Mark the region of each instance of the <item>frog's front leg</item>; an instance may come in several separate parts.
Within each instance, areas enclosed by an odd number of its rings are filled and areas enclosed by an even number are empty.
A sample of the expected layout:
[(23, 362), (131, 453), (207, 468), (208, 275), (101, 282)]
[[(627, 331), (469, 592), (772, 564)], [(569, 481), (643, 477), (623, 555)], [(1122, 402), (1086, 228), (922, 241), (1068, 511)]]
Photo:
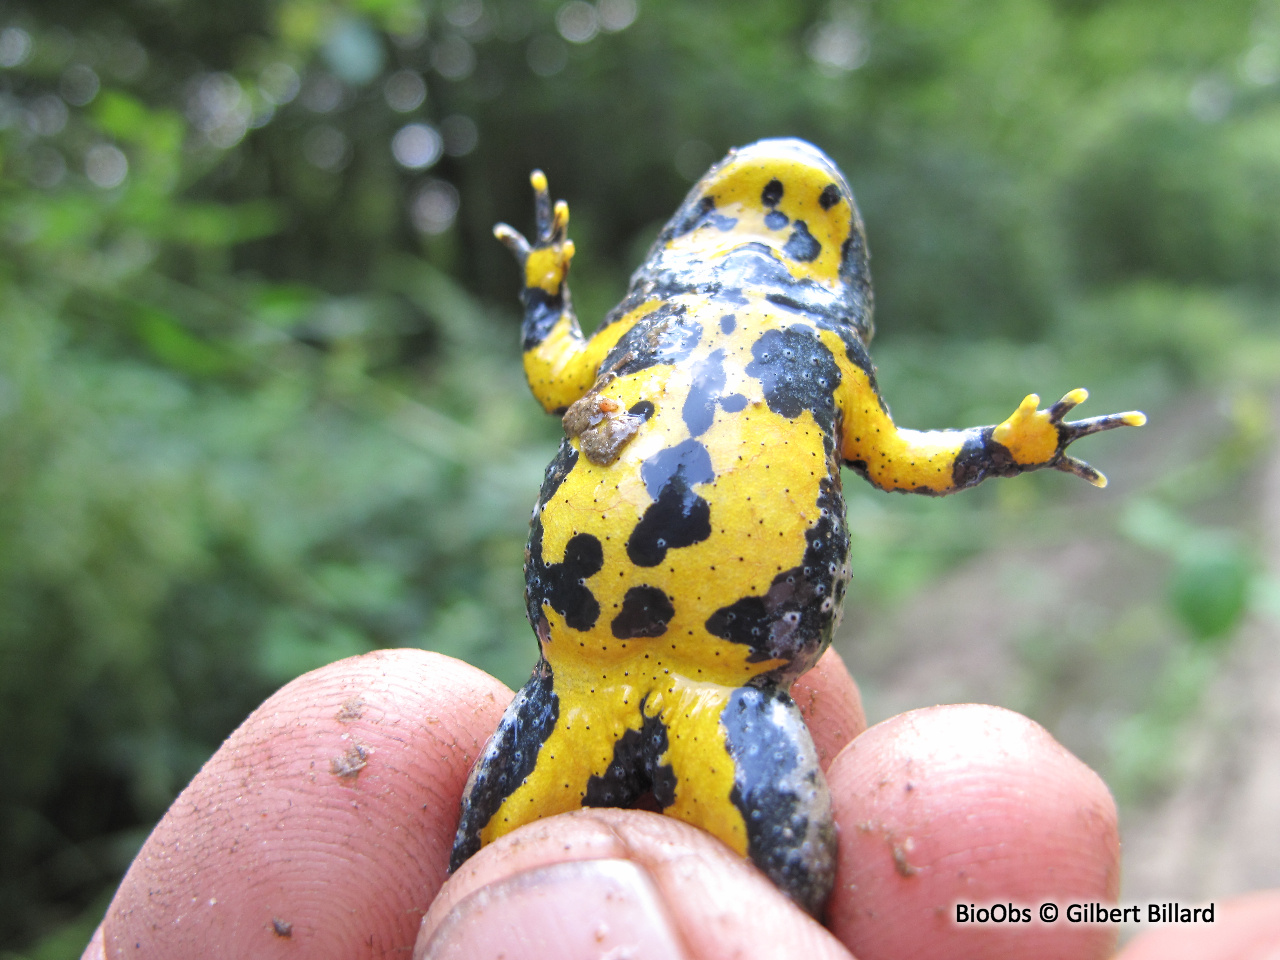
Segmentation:
[(594, 384), (602, 351), (591, 349), (584, 338), (572, 306), (567, 277), (576, 246), (567, 237), (569, 206), (562, 200), (552, 204), (545, 175), (537, 169), (530, 176), (535, 195), (536, 230), (533, 244), (512, 227), (502, 222), (494, 228), (494, 234), (514, 255), (524, 275), (521, 299), (524, 309), (522, 328), (524, 364), (527, 379), (535, 396), (548, 412), (562, 413)]
[(1066, 453), (1067, 446), (1084, 436), (1124, 426), (1140, 426), (1147, 420), (1144, 414), (1133, 411), (1066, 423), (1062, 418), (1089, 395), (1084, 389), (1073, 390), (1047, 410), (1037, 410), (1039, 396), (1029, 394), (1010, 417), (998, 425), (956, 430), (918, 431), (895, 426), (871, 377), (856, 369), (842, 385), (842, 450), (845, 461), (881, 489), (942, 495), (973, 486), (992, 476), (1012, 476), (1047, 467), (1075, 474), (1100, 487), (1107, 482), (1099, 471)]

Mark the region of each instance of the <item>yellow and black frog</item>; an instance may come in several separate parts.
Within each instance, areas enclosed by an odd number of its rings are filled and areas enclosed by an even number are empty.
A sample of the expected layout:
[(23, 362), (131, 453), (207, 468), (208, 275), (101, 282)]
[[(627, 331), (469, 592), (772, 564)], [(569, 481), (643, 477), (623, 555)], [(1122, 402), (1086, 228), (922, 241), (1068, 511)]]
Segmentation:
[(632, 806), (648, 795), (661, 811), (705, 829), (751, 860), (807, 911), (819, 913), (833, 883), (835, 837), (827, 789), (808, 730), (787, 690), (830, 644), (851, 570), (840, 469), (846, 463), (880, 489), (943, 495), (1001, 476), (1051, 467), (1103, 485), (1099, 472), (1064, 453), (1070, 442), (1094, 432), (1145, 422), (1142, 413), (1127, 413), (1068, 423), (1062, 417), (1087, 396), (1077, 389), (1044, 411), (1033, 394), (1000, 426), (924, 432), (898, 428), (880, 396), (866, 345), (872, 334), (872, 294), (863, 226), (847, 181), (824, 152), (800, 140), (777, 138), (732, 151), (699, 181), (632, 278), (626, 298), (586, 340), (572, 311), (566, 278), (573, 253), (566, 203), (552, 205), (543, 173), (533, 173), (538, 234), (533, 244), (505, 224), (494, 230), (524, 268), (523, 364), (533, 393), (547, 410), (563, 417), (566, 436), (548, 468), (532, 518), (525, 565), (527, 609), (542, 655), (470, 774), (452, 857), (454, 870), (484, 844), (535, 819), (587, 806)]

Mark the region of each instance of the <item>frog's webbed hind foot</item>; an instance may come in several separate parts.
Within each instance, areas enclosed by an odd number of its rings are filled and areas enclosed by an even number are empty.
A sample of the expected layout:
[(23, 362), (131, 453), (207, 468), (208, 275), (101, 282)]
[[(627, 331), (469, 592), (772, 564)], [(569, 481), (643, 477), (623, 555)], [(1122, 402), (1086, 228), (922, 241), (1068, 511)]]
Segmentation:
[(754, 863), (796, 902), (814, 916), (819, 918), (833, 885), (836, 859), (836, 836), (829, 792), (813, 742), (797, 706), (785, 692), (744, 687), (734, 691), (720, 716), (727, 750), (734, 763), (734, 785), (730, 798), (746, 824), (748, 854)]

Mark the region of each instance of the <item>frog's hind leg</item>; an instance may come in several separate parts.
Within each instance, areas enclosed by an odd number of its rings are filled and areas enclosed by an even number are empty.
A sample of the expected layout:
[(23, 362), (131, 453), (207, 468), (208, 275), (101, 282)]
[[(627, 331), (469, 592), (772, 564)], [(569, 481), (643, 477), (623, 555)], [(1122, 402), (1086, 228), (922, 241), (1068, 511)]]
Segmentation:
[(735, 764), (735, 784), (731, 799), (746, 822), (749, 855), (754, 863), (812, 915), (819, 917), (834, 883), (836, 836), (829, 792), (813, 741), (796, 704), (784, 691), (746, 687), (735, 690), (721, 716), (728, 751)]
[(552, 734), (559, 718), (559, 700), (553, 688), (551, 667), (541, 659), (528, 681), (505, 711), (497, 729), (473, 767), (463, 793), (460, 819), (450, 859), (450, 872), (455, 871), (484, 844), (495, 838), (487, 828), (510, 798), (523, 786), (538, 765), (542, 749)]
[(748, 858), (795, 901), (815, 917), (820, 915), (834, 880), (836, 839), (830, 797), (813, 742), (795, 703), (781, 689), (719, 688), (714, 695), (702, 685), (690, 685), (691, 691), (664, 712), (671, 744), (666, 756), (675, 774), (674, 800), (663, 811), (705, 829)]
[(655, 775), (649, 759), (665, 749), (665, 731), (656, 719), (646, 719), (631, 690), (592, 687), (589, 698), (571, 678), (556, 685), (551, 664), (541, 659), (528, 682), (514, 698), (472, 770), (463, 795), (461, 814), (450, 863), (451, 872), (487, 843), (535, 820), (587, 806), (632, 806), (649, 789), (661, 797), (670, 794), (660, 771)]

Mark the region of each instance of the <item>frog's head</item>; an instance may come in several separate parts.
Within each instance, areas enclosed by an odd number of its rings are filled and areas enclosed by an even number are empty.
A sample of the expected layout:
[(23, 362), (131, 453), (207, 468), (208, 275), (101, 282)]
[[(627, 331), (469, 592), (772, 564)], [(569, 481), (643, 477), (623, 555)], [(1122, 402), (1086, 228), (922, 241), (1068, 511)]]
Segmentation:
[(693, 278), (714, 271), (727, 283), (741, 265), (757, 264), (740, 275), (757, 286), (778, 285), (781, 296), (795, 294), (805, 301), (830, 303), (827, 312), (855, 327), (865, 342), (872, 335), (872, 296), (864, 228), (850, 187), (831, 159), (819, 149), (799, 139), (769, 139), (733, 150), (702, 177), (655, 243), (647, 268), (655, 273)]

